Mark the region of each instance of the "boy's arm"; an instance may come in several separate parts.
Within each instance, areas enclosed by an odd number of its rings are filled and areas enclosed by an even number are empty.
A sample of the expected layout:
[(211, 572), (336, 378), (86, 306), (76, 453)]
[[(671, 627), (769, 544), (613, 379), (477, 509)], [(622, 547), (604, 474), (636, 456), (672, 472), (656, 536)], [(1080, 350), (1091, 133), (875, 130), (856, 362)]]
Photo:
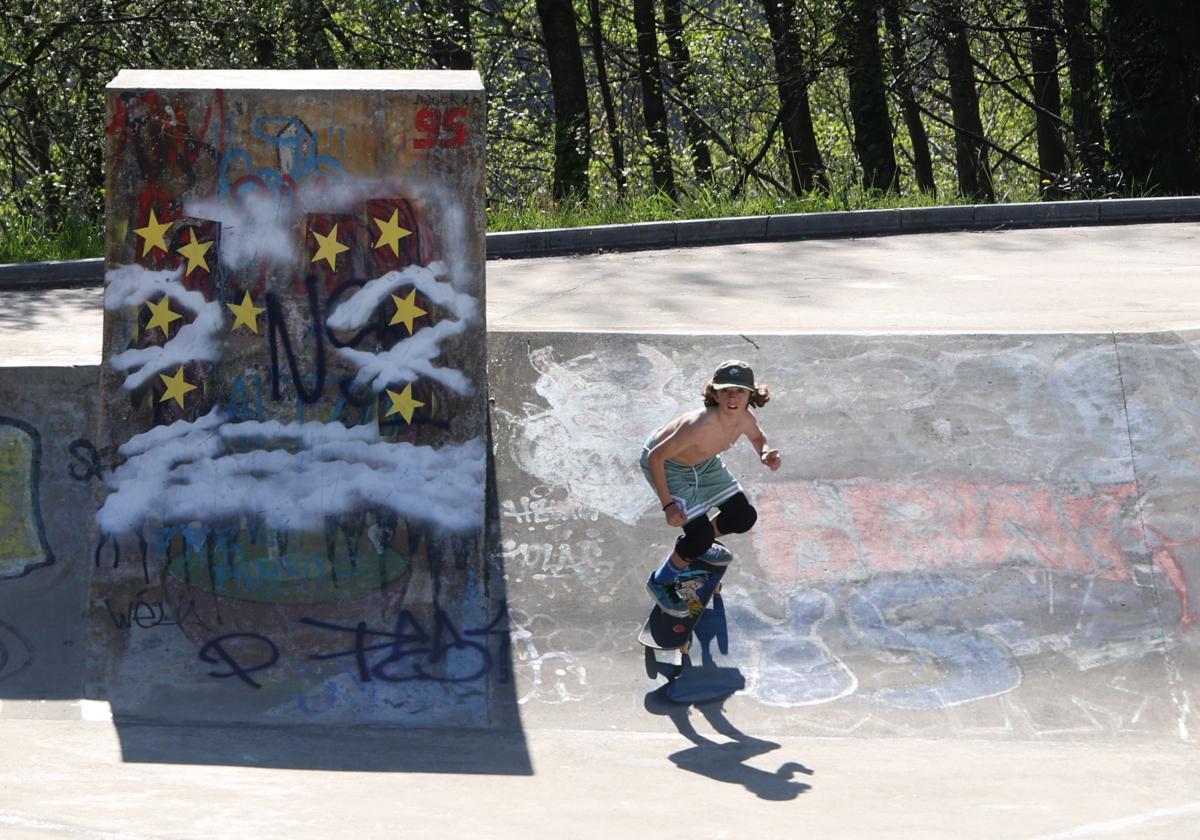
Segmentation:
[(688, 448), (691, 438), (696, 431), (688, 424), (681, 424), (674, 432), (651, 449), (647, 457), (650, 472), (654, 487), (669, 524), (673, 526), (682, 524), (685, 514), (674, 501), (670, 494), (665, 472), (665, 464), (668, 459)]
[(748, 432), (747, 436), (763, 464), (773, 471), (780, 469), (781, 457), (779, 450), (770, 448), (766, 435), (758, 425), (756, 420), (752, 419), (752, 429)]

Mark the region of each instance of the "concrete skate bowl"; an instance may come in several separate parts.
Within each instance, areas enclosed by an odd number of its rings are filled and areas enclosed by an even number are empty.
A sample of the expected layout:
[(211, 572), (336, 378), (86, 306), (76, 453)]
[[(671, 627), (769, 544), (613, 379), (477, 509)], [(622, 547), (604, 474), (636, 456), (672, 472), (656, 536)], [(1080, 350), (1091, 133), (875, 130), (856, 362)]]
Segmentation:
[(726, 457), (759, 508), (759, 522), (750, 534), (726, 539), (736, 558), (724, 587), (725, 628), (693, 646), (680, 679), (744, 687), (722, 702), (720, 715), (752, 734), (1009, 739), (1194, 740), (1199, 722), (1192, 694), (1200, 664), (1195, 586), (1200, 573), (1197, 365), (1198, 337), (1181, 334), (977, 336), (677, 336), (619, 334), (492, 333), (489, 354), (499, 509), (517, 697), (526, 726), (659, 730), (681, 717), (663, 697), (664, 677), (648, 680), (635, 636), (649, 603), (641, 584), (674, 540), (635, 464), (648, 431), (699, 402), (700, 386), (724, 358), (744, 358), (774, 395), (758, 416), (785, 463), (775, 474), (761, 467), (744, 441)]
[[(682, 676), (742, 687), (701, 712), (747, 734), (1097, 741), (1194, 741), (1198, 573), (1195, 355), (1200, 337), (1177, 334), (993, 336), (676, 336), (613, 334), (491, 333), (489, 347), (493, 468), (489, 518), (489, 608), (463, 626), (411, 609), (404, 625), (367, 623), (389, 647), (354, 646), (352, 617), (282, 607), (266, 620), (253, 605), (222, 613), (180, 613), (176, 605), (97, 599), (87, 586), (96, 567), (113, 568), (113, 549), (88, 537), (94, 489), (113, 454), (88, 446), (95, 369), (7, 369), (0, 385), (12, 421), (3, 428), (6, 499), (0, 599), (5, 668), (0, 674), (0, 715), (45, 715), (45, 701), (97, 700), (116, 714), (124, 757), (132, 761), (525, 774), (533, 771), (521, 732), (531, 728), (667, 732), (687, 726), (687, 708), (665, 701), (663, 677), (648, 678), (635, 634), (649, 604), (641, 584), (673, 540), (635, 466), (647, 431), (698, 402), (699, 385), (724, 358), (745, 358), (774, 393), (759, 417), (786, 462), (777, 474), (763, 469), (743, 442), (726, 459), (754, 499), (761, 518), (751, 534), (727, 539), (736, 559), (724, 592), (726, 633), (693, 648)], [(331, 653), (363, 652), (369, 676), (419, 676), (434, 647), (447, 653), (441, 666), (481, 677), (448, 688), (421, 680), (355, 680), (354, 655), (335, 658), (343, 676), (271, 684), (269, 670), (236, 672), (257, 656), (251, 635), (284, 639), (287, 626), (300, 633), (286, 638), (311, 648), (315, 636)], [(434, 752), (408, 749), (402, 731), (423, 724), (406, 709), (435, 706), (448, 729)], [(166, 746), (133, 722), (149, 712), (160, 721), (207, 720)], [(454, 548), (416, 533), (395, 537), (407, 554), (451, 557)], [(428, 601), (431, 580), (399, 575), (376, 598), (404, 587), (404, 603)], [(165, 591), (182, 592), (189, 538), (179, 533)], [(198, 620), (240, 635), (242, 646), (195, 635)], [(97, 638), (145, 649), (135, 668)], [(200, 552), (189, 585), (213, 590)], [(283, 745), (294, 739), (328, 744), (299, 756)], [(302, 648), (278, 642), (282, 654), (299, 658)], [(141, 568), (137, 551), (120, 561)]]

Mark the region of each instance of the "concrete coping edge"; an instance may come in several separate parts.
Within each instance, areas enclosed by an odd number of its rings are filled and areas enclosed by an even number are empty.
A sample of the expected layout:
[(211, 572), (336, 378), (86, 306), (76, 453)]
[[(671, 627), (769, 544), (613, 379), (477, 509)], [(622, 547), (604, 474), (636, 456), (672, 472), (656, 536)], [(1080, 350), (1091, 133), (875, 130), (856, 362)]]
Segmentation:
[[(1200, 196), (921, 207), (650, 222), (599, 226), (487, 233), (487, 259), (508, 259), (727, 244), (744, 242), (836, 238), (1058, 226), (1200, 221)], [(102, 285), (104, 270), (103, 257), (78, 260), (0, 265), (0, 291)]]

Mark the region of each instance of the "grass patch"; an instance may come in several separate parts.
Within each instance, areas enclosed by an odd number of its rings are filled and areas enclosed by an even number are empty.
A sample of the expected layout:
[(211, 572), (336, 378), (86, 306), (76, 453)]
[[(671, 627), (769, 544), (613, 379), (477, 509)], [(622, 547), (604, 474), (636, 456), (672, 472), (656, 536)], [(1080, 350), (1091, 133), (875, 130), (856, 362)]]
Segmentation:
[[(547, 229), (646, 222), (876, 209), (889, 209), (967, 204), (972, 202), (954, 196), (936, 197), (923, 194), (877, 195), (858, 190), (815, 193), (802, 197), (784, 197), (771, 195), (749, 196), (734, 199), (695, 187), (678, 205), (664, 196), (595, 197), (586, 205), (575, 202), (556, 202), (543, 195), (530, 196), (521, 201), (497, 202), (486, 210), (488, 230), (493, 232)], [(25, 216), (10, 215), (0, 218), (0, 263), (21, 263), (101, 257), (104, 251), (103, 226), (72, 215), (53, 229)], [(1012, 198), (1017, 201), (1038, 200), (1036, 195)]]
[(28, 217), (17, 216), (0, 220), (0, 263), (21, 263), (76, 259), (103, 256), (104, 246), (103, 228), (77, 216), (70, 216), (54, 228), (48, 228)]
[(639, 196), (622, 199), (612, 197), (594, 198), (586, 205), (575, 202), (555, 202), (544, 196), (532, 196), (521, 202), (498, 203), (487, 210), (488, 231), (533, 230), (627, 223), (874, 209), (890, 209), (974, 203), (957, 197), (941, 198), (923, 194), (889, 195), (874, 195), (860, 191), (833, 194), (815, 193), (802, 197), (756, 196), (733, 199), (704, 190), (694, 190), (678, 204), (663, 196)]

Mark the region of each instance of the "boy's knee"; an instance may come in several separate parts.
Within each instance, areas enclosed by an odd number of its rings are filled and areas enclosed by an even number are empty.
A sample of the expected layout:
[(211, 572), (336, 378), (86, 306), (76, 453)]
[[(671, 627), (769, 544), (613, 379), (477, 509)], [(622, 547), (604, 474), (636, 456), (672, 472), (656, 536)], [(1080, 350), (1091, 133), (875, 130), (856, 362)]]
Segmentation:
[(744, 533), (750, 530), (756, 522), (758, 517), (756, 509), (742, 494), (732, 499), (729, 504), (723, 505), (716, 519), (716, 525), (722, 534), (739, 533)]
[(684, 533), (677, 538), (675, 548), (680, 557), (690, 561), (699, 557), (707, 551), (713, 543), (715, 538), (715, 532), (707, 517), (701, 516), (688, 523), (684, 528)]

